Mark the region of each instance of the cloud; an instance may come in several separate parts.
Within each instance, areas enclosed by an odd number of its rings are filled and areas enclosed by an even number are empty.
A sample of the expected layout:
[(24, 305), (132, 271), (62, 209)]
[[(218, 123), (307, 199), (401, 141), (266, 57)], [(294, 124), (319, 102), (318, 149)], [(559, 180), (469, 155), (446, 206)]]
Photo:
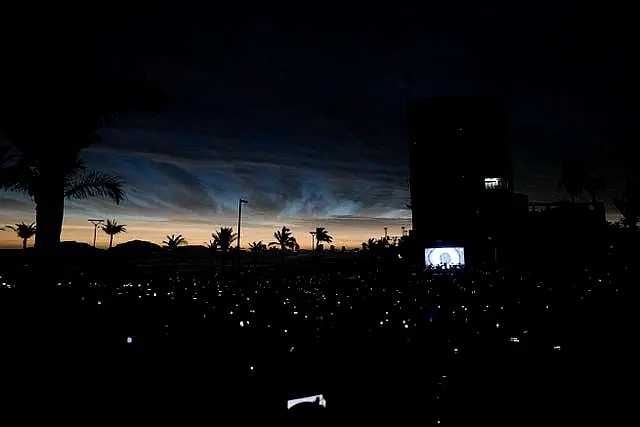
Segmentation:
[(175, 214), (187, 210), (195, 215), (205, 212), (228, 216), (237, 211), (237, 198), (242, 197), (251, 201), (246, 210), (262, 221), (278, 218), (297, 218), (302, 217), (323, 218), (348, 214), (369, 216), (404, 208), (409, 196), (406, 180), (407, 166), (398, 162), (379, 163), (380, 153), (364, 147), (355, 158), (351, 153), (342, 152), (336, 142), (323, 145), (287, 140), (270, 142), (271, 135), (264, 135), (262, 141), (242, 141), (203, 134), (169, 132), (161, 133), (135, 129), (109, 129), (104, 134), (105, 142), (86, 150), (92, 166), (118, 171), (133, 185), (129, 202), (141, 208), (169, 210)]

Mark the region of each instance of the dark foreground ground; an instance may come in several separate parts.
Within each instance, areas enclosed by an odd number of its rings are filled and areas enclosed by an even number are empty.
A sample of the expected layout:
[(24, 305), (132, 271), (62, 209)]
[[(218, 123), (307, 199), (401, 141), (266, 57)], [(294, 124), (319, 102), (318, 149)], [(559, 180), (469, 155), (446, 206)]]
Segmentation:
[[(248, 273), (241, 277), (207, 278), (198, 275), (167, 282), (164, 272), (153, 277), (122, 277), (117, 280), (100, 270), (74, 277), (16, 276), (16, 270), (0, 279), (5, 284), (0, 294), (2, 415), (27, 423), (30, 419), (73, 421), (89, 424), (108, 422), (178, 422), (182, 425), (207, 423), (236, 424), (250, 419), (268, 423), (281, 420), (302, 423), (286, 410), (286, 400), (321, 393), (327, 401), (327, 409), (312, 418), (322, 424), (344, 421), (432, 425), (565, 425), (583, 423), (611, 425), (635, 419), (638, 377), (638, 301), (632, 272), (606, 269), (541, 274), (460, 272), (453, 275), (416, 274), (398, 264), (381, 271), (380, 266), (350, 263), (300, 275)], [(48, 286), (34, 292), (36, 277)]]

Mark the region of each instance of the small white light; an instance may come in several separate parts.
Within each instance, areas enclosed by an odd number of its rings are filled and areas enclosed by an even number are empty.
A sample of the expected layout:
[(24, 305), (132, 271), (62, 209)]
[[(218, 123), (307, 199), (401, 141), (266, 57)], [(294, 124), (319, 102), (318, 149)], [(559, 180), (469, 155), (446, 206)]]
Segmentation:
[(284, 333), (287, 333), (287, 330), (285, 328)]
[(127, 337), (127, 343), (130, 344), (131, 344), (133, 340), (132, 341), (132, 337)]
[(101, 305), (101, 301), (96, 302), (99, 304), (97, 305)]
[(244, 327), (244, 322), (242, 321), (240, 321), (240, 326), (243, 327)]
[(496, 328), (499, 328), (499, 323), (496, 323)]
[(408, 328), (409, 327), (406, 323), (405, 326), (405, 328)]
[(253, 371), (254, 369), (254, 367), (252, 366), (250, 366), (250, 370)]

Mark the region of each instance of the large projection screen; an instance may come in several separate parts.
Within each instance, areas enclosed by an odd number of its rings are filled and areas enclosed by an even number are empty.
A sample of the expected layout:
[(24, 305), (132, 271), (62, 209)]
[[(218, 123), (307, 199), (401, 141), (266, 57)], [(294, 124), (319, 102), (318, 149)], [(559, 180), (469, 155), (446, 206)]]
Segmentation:
[(465, 266), (464, 247), (435, 247), (433, 248), (425, 248), (425, 267), (436, 266)]

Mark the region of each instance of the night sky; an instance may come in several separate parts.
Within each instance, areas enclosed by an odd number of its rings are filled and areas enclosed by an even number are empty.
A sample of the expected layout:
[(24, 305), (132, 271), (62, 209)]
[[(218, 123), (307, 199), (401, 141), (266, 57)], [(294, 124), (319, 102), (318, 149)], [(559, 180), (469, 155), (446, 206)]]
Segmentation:
[[(516, 188), (537, 202), (567, 199), (558, 185), (561, 161), (580, 157), (593, 172), (602, 174), (610, 184), (603, 198), (607, 203), (620, 192), (623, 180), (636, 166), (628, 152), (634, 141), (638, 93), (634, 22), (631, 13), (604, 2), (510, 2), (500, 5), (451, 3), (414, 7), (393, 1), (394, 8), (370, 9), (367, 2), (315, 2), (311, 5), (282, 8), (268, 2), (218, 6), (211, 2), (167, 1), (149, 8), (114, 2), (97, 7), (91, 14), (99, 43), (91, 49), (101, 74), (108, 76), (140, 78), (168, 92), (172, 102), (160, 112), (123, 114), (113, 126), (102, 131), (103, 141), (82, 153), (91, 167), (121, 175), (128, 183), (128, 200), (118, 206), (102, 199), (67, 203), (63, 240), (91, 241), (92, 229), (86, 218), (115, 218), (128, 225), (129, 233), (117, 241), (137, 238), (159, 242), (168, 233), (182, 233), (192, 245), (206, 241), (214, 227), (235, 226), (238, 196), (250, 200), (243, 210), (243, 241), (270, 240), (274, 229), (288, 224), (304, 247), (310, 244), (309, 230), (325, 225), (338, 245), (356, 246), (371, 236), (381, 236), (386, 225), (392, 235), (400, 235), (400, 226), (410, 227), (408, 168), (404, 105), (409, 98), (441, 95), (500, 94), (507, 100)], [(16, 194), (0, 193), (0, 224), (34, 220), (33, 203)], [(0, 245), (19, 245), (15, 236), (0, 232)]]

